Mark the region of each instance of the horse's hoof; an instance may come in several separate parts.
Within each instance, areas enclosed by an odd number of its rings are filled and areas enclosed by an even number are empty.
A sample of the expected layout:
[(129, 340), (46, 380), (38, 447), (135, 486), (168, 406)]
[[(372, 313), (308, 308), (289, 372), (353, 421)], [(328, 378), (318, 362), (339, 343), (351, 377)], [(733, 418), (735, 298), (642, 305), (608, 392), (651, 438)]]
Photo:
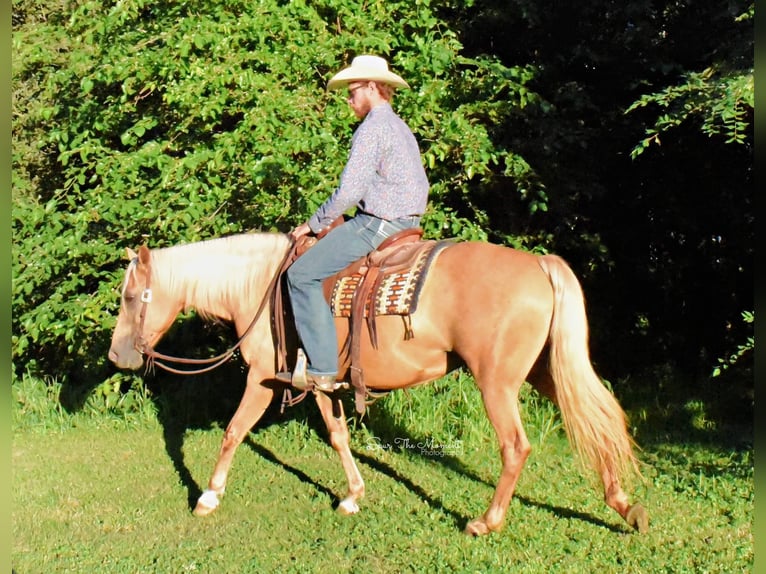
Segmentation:
[(217, 493), (212, 490), (206, 490), (199, 498), (193, 512), (194, 516), (202, 517), (207, 516), (217, 509), (220, 503), (220, 500)]
[(469, 536), (477, 537), (486, 535), (490, 533), (490, 529), (484, 520), (480, 519), (476, 519), (468, 523), (465, 528), (464, 533)]
[(210, 514), (216, 510), (216, 508), (208, 507), (203, 505), (198, 502), (193, 510), (193, 514), (198, 517), (204, 517)]
[(630, 507), (626, 515), (625, 519), (629, 526), (637, 530), (642, 534), (648, 532), (649, 526), (649, 519), (648, 514), (644, 507), (639, 502)]
[(360, 509), (358, 505), (354, 500), (350, 499), (345, 499), (339, 503), (337, 510), (340, 514), (348, 516), (358, 513)]

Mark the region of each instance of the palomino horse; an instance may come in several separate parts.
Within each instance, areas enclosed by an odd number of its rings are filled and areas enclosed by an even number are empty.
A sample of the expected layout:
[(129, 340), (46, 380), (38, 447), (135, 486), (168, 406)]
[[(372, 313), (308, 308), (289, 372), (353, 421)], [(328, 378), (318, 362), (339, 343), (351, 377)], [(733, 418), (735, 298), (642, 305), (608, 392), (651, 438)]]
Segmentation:
[[(434, 380), (454, 368), (457, 355), (472, 372), (500, 445), (502, 469), (492, 501), (484, 514), (467, 524), (465, 531), (475, 536), (501, 530), (519, 475), (531, 449), (520, 418), (518, 394), (525, 380), (558, 405), (572, 446), (581, 459), (596, 471), (603, 482), (605, 501), (632, 527), (642, 532), (648, 528), (648, 514), (641, 504), (631, 504), (621, 485), (621, 477), (640, 474), (623, 410), (595, 373), (589, 358), (587, 321), (582, 290), (573, 272), (559, 256), (540, 256), (488, 243), (462, 242), (443, 249), (431, 267), (410, 322), (414, 336), (405, 340), (401, 317), (385, 316), (377, 318), (377, 349), (372, 346), (365, 329), (361, 354), (367, 387), (376, 391), (399, 389)], [(144, 246), (136, 253), (128, 249), (130, 261), (123, 284), (121, 306), (108, 357), (120, 368), (137, 369), (143, 365), (145, 351), (152, 349), (182, 310), (194, 308), (202, 315), (233, 322), (239, 335), (246, 334), (239, 349), (249, 368), (244, 395), (223, 436), (221, 449), (208, 486), (196, 504), (195, 515), (207, 515), (216, 509), (223, 494), (235, 451), (283, 386), (275, 382), (276, 352), (268, 308), (248, 330), (290, 247), (289, 237), (274, 233), (252, 233), (153, 250)], [(348, 492), (337, 508), (341, 513), (354, 514), (366, 488), (349, 447), (349, 433), (340, 402), (318, 391), (314, 395), (329, 432), (330, 443), (339, 455), (348, 481)], [(348, 319), (337, 319), (339, 352), (348, 333)]]

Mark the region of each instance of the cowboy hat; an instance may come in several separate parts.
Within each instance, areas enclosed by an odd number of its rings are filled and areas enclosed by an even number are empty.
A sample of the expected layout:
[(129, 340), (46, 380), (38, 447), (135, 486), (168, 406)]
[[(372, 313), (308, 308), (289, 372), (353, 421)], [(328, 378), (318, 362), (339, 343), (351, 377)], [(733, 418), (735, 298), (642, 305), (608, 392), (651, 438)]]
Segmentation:
[(351, 82), (364, 80), (384, 83), (394, 87), (405, 88), (409, 88), (409, 85), (400, 76), (389, 71), (387, 61), (381, 57), (370, 55), (361, 55), (354, 58), (350, 66), (342, 70), (336, 74), (328, 81), (327, 89), (332, 90), (344, 87)]

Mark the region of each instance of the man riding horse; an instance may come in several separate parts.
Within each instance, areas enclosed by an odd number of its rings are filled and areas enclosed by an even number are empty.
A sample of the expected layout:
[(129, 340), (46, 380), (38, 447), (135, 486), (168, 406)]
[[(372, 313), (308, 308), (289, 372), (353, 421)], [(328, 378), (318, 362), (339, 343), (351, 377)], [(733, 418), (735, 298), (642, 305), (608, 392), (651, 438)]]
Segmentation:
[(331, 90), (348, 87), (348, 102), (357, 118), (364, 119), (353, 135), (349, 157), (336, 189), (308, 220), (291, 231), (292, 238), (296, 240), (311, 233), (320, 234), (352, 207), (356, 207), (356, 215), (329, 231), (324, 238), (292, 264), (287, 272), (287, 284), (296, 326), (307, 360), (298, 359), (294, 371), (277, 373), (277, 379), (303, 389), (312, 384), (321, 391), (335, 390), (338, 371), (338, 358), (334, 320), (323, 294), (322, 282), (375, 249), (389, 237), (404, 230), (418, 227), (427, 204), (429, 185), (416, 139), (408, 126), (391, 108), (394, 89), (410, 87), (403, 79), (389, 70), (386, 60), (377, 56), (363, 55), (354, 58), (350, 67), (345, 68), (330, 79), (327, 87)]
[[(225, 431), (215, 466), (193, 512), (202, 517), (216, 511), (223, 496), (236, 449), (267, 410), (282, 386), (273, 384), (275, 376), (298, 387), (333, 391), (337, 377), (364, 378), (355, 388), (381, 393), (427, 383), (464, 364), (470, 372), (481, 394), (484, 407), (498, 440), (502, 465), (493, 497), (486, 511), (466, 524), (465, 532), (478, 536), (501, 530), (522, 469), (532, 449), (521, 418), (519, 391), (526, 381), (560, 408), (565, 430), (577, 455), (602, 480), (604, 501), (633, 528), (645, 533), (650, 516), (640, 503), (632, 503), (622, 484), (625, 479), (641, 475), (625, 412), (593, 368), (588, 345), (589, 328), (582, 287), (569, 265), (557, 254), (540, 255), (480, 241), (457, 242), (441, 250), (428, 271), (416, 309), (409, 312), (405, 337), (401, 317), (380, 316), (370, 337), (347, 337), (360, 332), (361, 321), (334, 319), (324, 297), (322, 281), (386, 243), (397, 242), (397, 237), (414, 235), (427, 202), (428, 184), (413, 133), (389, 107), (393, 88), (408, 86), (380, 57), (360, 56), (328, 82), (331, 89), (348, 85), (350, 106), (363, 121), (354, 134), (350, 155), (338, 188), (308, 221), (291, 231), (294, 239), (322, 231), (354, 205), (357, 215), (333, 230), (289, 267), (287, 273), (297, 328), (309, 360), (298, 360), (293, 373), (276, 373), (283, 354), (276, 348), (270, 302), (280, 273), (295, 247), (283, 233), (252, 233), (151, 250), (144, 244), (129, 256), (109, 357), (119, 368), (139, 369), (146, 357), (153, 365), (160, 356), (154, 349), (182, 309), (195, 309), (203, 316), (233, 321), (242, 358), (248, 366), (247, 383), (239, 405)], [(366, 488), (350, 447), (350, 434), (341, 401), (324, 391), (312, 393), (327, 426), (330, 444), (337, 451), (347, 479), (347, 491), (337, 507), (342, 514), (356, 514)], [(350, 361), (339, 361), (337, 352), (343, 340), (353, 341)], [(357, 288), (352, 301), (365, 303)]]

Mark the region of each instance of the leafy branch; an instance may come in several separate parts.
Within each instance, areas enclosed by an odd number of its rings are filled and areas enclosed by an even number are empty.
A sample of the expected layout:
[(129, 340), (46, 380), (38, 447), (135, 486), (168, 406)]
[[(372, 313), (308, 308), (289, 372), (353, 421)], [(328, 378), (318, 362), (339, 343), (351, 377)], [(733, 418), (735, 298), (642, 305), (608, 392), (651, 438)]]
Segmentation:
[(657, 106), (664, 111), (646, 131), (646, 136), (631, 150), (631, 157), (635, 159), (653, 144), (660, 145), (660, 135), (694, 117), (701, 121), (700, 130), (708, 136), (724, 136), (727, 143), (745, 144), (748, 136), (748, 129), (752, 121), (754, 105), (754, 81), (752, 69), (747, 73), (718, 74), (712, 66), (700, 72), (693, 72), (685, 75), (683, 84), (666, 88), (660, 92), (644, 95), (627, 109), (626, 114), (651, 105)]

